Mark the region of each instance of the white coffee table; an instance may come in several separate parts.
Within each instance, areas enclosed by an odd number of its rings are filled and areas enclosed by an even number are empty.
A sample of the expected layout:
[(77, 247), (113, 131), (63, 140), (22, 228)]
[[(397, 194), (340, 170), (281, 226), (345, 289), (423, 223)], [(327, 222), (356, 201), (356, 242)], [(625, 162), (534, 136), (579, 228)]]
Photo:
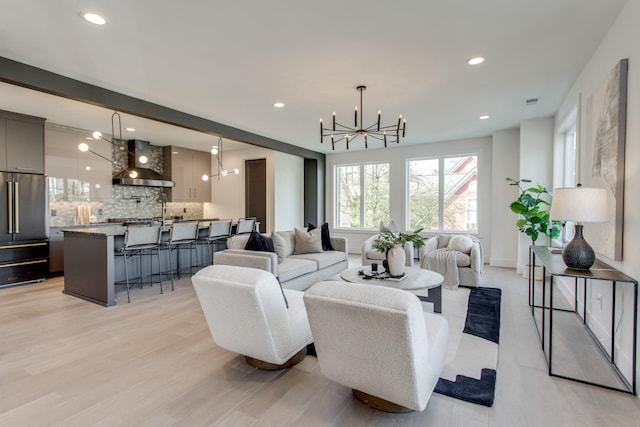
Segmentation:
[[(371, 276), (371, 266), (360, 266), (344, 270), (340, 275), (342, 279), (348, 282), (379, 285), (393, 287), (409, 291), (418, 291), (414, 292), (421, 297), (421, 300), (433, 303), (435, 313), (442, 313), (442, 284), (444, 279), (442, 275), (433, 271), (422, 269), (418, 267), (405, 267), (405, 272), (408, 276), (400, 281), (388, 280), (377, 278), (367, 279), (364, 275), (358, 274), (362, 270), (366, 275)], [(420, 291), (427, 290), (426, 294)]]

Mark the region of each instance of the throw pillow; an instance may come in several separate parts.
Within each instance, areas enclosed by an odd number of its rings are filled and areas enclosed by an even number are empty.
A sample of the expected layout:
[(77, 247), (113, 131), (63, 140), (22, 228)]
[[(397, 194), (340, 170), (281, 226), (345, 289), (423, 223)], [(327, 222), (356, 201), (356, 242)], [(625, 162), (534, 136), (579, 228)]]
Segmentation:
[(252, 231), (245, 247), (246, 250), (259, 251), (271, 252), (275, 252), (274, 245), (272, 239), (256, 231)]
[(392, 220), (387, 224), (385, 224), (382, 220), (380, 223), (379, 232), (382, 233), (382, 232), (389, 231), (393, 233), (398, 233), (398, 230), (394, 220)]
[(457, 235), (450, 238), (448, 247), (450, 250), (454, 250), (468, 254), (471, 250), (473, 244), (473, 240), (470, 237), (462, 235)]
[(321, 238), (321, 234), (320, 229), (315, 229), (307, 232), (305, 229), (299, 228), (295, 228), (295, 254), (314, 253), (323, 252)]
[(276, 232), (271, 232), (271, 238), (273, 242), (274, 246), (274, 250), (278, 257), (278, 263), (281, 263), (285, 258), (293, 253), (293, 249), (287, 239), (280, 233)]
[[(321, 227), (321, 235), (322, 247), (324, 251), (333, 251), (334, 249), (332, 246), (331, 241), (328, 223), (325, 222)], [(317, 228), (314, 224), (308, 223), (307, 232)]]

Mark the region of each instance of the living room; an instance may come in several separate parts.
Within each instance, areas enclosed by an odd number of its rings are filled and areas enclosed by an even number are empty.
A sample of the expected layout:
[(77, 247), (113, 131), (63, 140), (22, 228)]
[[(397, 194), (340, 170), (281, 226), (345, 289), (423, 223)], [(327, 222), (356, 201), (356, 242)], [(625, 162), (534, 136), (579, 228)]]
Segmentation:
[[(5, 397), (0, 416), (8, 425), (91, 424), (131, 425), (138, 424), (166, 424), (291, 425), (295, 424), (354, 425), (421, 423), (500, 425), (525, 425), (544, 422), (550, 425), (632, 425), (640, 410), (637, 398), (548, 377), (526, 301), (526, 281), (515, 274), (526, 266), (529, 238), (518, 233), (509, 204), (518, 196), (515, 188), (508, 186), (505, 177), (525, 177), (551, 188), (562, 182), (558, 174), (558, 145), (566, 132), (565, 123), (574, 119), (578, 134), (578, 154), (592, 151), (587, 140), (587, 100), (620, 60), (629, 58), (625, 162), (624, 217), (622, 259), (603, 258), (608, 264), (632, 277), (640, 278), (640, 261), (634, 237), (640, 233), (640, 224), (636, 219), (640, 201), (634, 191), (640, 184), (637, 166), (640, 132), (637, 122), (640, 74), (635, 55), (640, 5), (638, 1), (619, 2), (619, 13), (587, 56), (588, 60), (572, 79), (557, 108), (549, 114), (500, 127), (478, 137), (457, 137), (423, 141), (430, 147), (427, 154), (423, 144), (399, 144), (394, 148), (327, 152), (323, 218), (331, 225), (331, 235), (348, 238), (350, 254), (357, 254), (371, 231), (341, 229), (335, 226), (333, 167), (346, 164), (365, 164), (383, 161), (390, 162), (390, 218), (395, 218), (403, 230), (408, 228), (405, 181), (407, 160), (430, 156), (476, 155), (478, 159), (477, 236), (485, 248), (486, 264), (485, 286), (514, 286), (510, 291), (503, 289), (503, 321), (496, 404), (489, 410), (435, 396), (422, 419), (373, 413), (346, 399), (343, 388), (321, 377), (310, 361), (285, 373), (243, 373), (243, 362), (234, 355), (214, 347), (200, 313), (181, 313), (179, 307), (197, 308), (187, 286), (178, 287), (171, 301), (154, 296), (141, 304), (120, 304), (114, 312), (60, 295), (60, 282), (2, 290), (3, 324), (14, 325), (23, 319), (24, 329), (3, 330), (10, 343), (30, 348), (20, 356), (33, 359), (21, 366), (15, 358), (2, 363), (2, 381), (23, 387)], [(97, 369), (88, 358), (105, 351), (115, 360), (132, 356), (125, 347), (110, 347), (122, 333), (128, 337), (124, 344), (139, 343), (129, 364), (117, 364), (129, 379), (117, 377), (109, 359), (99, 359), (108, 366)], [(271, 230), (278, 230), (304, 224), (303, 208), (286, 211), (286, 204), (272, 203)], [(34, 313), (38, 313), (52, 340), (34, 333)], [(221, 213), (220, 217), (242, 217), (241, 202)], [(142, 324), (150, 321), (156, 325), (139, 335), (131, 322)], [(23, 56), (4, 45), (2, 55), (19, 61)], [(314, 144), (319, 146), (316, 116), (307, 125), (314, 128)], [(298, 171), (304, 169), (303, 159), (287, 159)], [(365, 99), (367, 112), (374, 113), (379, 104)], [(286, 121), (269, 113), (270, 118), (284, 128)], [(150, 381), (149, 376), (166, 376), (168, 381)], [(333, 104), (319, 107), (329, 117)], [(419, 118), (409, 117), (408, 133)], [(591, 166), (582, 164), (579, 173), (586, 175)], [(61, 316), (57, 310), (76, 313), (68, 317)], [(294, 192), (301, 198), (301, 184), (297, 183)], [(12, 104), (0, 104), (0, 109), (12, 110)], [(375, 86), (371, 83), (367, 95), (373, 95)], [(625, 322), (619, 328), (628, 329), (633, 326)], [(40, 347), (29, 340), (43, 340)], [(227, 186), (226, 194), (238, 191)], [(32, 299), (32, 305), (18, 305)], [(98, 74), (99, 65), (90, 66)], [(1, 75), (4, 82), (12, 76)], [(63, 383), (62, 392), (54, 390)], [(151, 337), (163, 337), (161, 343)], [(167, 413), (162, 410), (175, 404)]]

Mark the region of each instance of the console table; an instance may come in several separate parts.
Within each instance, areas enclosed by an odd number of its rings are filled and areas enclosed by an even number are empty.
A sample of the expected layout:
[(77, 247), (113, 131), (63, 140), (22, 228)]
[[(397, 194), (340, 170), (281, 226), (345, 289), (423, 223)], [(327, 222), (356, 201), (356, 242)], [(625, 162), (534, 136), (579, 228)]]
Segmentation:
[[(636, 384), (638, 293), (638, 281), (597, 259), (589, 271), (579, 271), (568, 268), (564, 263), (560, 253), (552, 253), (546, 246), (531, 246), (529, 252), (529, 304), (548, 367), (549, 375), (580, 382), (613, 390), (636, 394)], [(611, 309), (610, 322), (607, 326), (609, 337), (604, 344), (596, 336), (590, 323), (596, 321), (591, 313), (587, 311), (587, 296), (594, 286), (594, 281), (608, 284), (605, 290), (610, 292)], [(621, 358), (616, 349), (616, 336), (624, 314), (625, 301), (616, 303), (621, 286), (631, 287), (633, 313), (625, 313), (633, 319), (631, 343), (630, 366), (626, 366), (630, 382), (621, 372), (619, 362)], [(558, 280), (561, 276), (573, 281), (574, 291), (574, 298), (562, 307), (563, 301), (553, 294), (559, 291)], [(537, 261), (543, 265), (542, 285), (536, 285), (534, 268)], [(602, 293), (597, 299), (590, 295), (591, 302), (599, 300), (601, 309), (605, 298)], [(557, 359), (561, 360), (562, 369), (558, 369)], [(556, 347), (562, 351), (554, 353)]]

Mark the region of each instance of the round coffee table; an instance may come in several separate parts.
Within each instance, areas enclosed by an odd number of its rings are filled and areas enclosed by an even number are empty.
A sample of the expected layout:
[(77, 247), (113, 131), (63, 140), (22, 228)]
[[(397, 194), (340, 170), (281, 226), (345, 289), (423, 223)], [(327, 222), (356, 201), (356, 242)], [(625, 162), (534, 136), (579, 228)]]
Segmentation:
[[(427, 290), (427, 296), (422, 292), (416, 292), (422, 301), (432, 302), (434, 306), (434, 312), (438, 313), (442, 313), (442, 284), (444, 279), (442, 275), (433, 271), (422, 269), (418, 267), (405, 267), (405, 271), (406, 277), (400, 281), (381, 278), (375, 278), (367, 279), (365, 275), (371, 276), (371, 266), (360, 266), (344, 270), (340, 275), (342, 279), (349, 282), (387, 286), (409, 291), (416, 291)], [(358, 274), (362, 270), (366, 275)]]

